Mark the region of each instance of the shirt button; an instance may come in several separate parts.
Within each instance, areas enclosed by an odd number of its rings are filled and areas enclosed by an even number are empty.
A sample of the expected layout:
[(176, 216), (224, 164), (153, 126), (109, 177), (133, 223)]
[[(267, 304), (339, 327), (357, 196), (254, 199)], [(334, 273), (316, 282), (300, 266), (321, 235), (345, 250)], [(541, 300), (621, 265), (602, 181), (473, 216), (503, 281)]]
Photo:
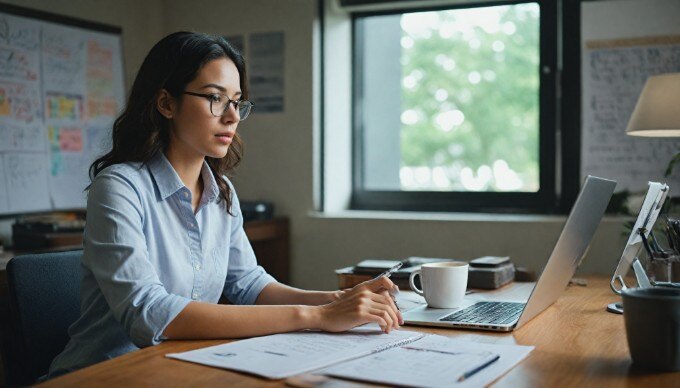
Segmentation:
[(189, 198), (189, 192), (185, 191), (184, 193), (184, 197), (187, 198)]
[(197, 300), (199, 298), (199, 294), (197, 293), (193, 293), (192, 295), (192, 299), (195, 300)]
[(200, 271), (201, 269), (201, 264), (196, 264), (194, 267), (196, 271)]
[(192, 228), (193, 226), (194, 225), (190, 222), (187, 223), (187, 224), (189, 228)]

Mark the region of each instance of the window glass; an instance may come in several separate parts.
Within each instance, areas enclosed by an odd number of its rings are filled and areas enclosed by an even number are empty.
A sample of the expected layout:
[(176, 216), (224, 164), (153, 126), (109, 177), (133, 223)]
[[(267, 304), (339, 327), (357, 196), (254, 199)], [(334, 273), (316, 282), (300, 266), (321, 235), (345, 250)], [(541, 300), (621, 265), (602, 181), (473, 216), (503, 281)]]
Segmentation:
[(498, 192), (537, 192), (539, 188), (539, 89), (540, 83), (539, 6), (535, 3), (360, 17), (356, 21), (355, 51), (358, 57), (355, 113), (358, 125), (361, 180), (364, 190), (413, 191)]

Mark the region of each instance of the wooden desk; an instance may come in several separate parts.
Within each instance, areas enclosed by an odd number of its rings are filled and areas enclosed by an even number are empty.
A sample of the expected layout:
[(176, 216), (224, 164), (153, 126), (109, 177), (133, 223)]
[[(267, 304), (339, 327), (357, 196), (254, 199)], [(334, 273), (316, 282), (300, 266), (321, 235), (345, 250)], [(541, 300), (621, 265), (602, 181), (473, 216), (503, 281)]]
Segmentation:
[[(632, 367), (628, 351), (622, 316), (605, 312), (605, 305), (617, 299), (609, 289), (608, 280), (601, 276), (590, 276), (586, 287), (570, 286), (556, 303), (525, 326), (513, 333), (499, 333), (423, 328), (408, 326), (402, 329), (434, 333), (474, 341), (513, 344), (532, 345), (537, 346), (529, 357), (495, 382), (495, 386), (507, 387), (528, 386), (680, 386), (680, 372), (657, 374), (639, 371)], [(184, 351), (229, 342), (224, 340), (208, 341), (169, 341), (157, 346), (143, 349), (46, 382), (45, 387), (106, 385), (115, 386), (209, 386), (225, 385), (246, 386), (282, 386), (284, 381), (271, 381), (238, 373), (165, 358), (166, 353)]]

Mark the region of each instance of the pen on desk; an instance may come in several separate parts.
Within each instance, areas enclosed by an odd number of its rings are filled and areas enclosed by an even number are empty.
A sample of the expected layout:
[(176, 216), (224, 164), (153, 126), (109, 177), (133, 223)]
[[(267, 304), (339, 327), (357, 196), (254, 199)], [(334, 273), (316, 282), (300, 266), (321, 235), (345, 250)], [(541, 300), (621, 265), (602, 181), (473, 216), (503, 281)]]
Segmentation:
[(485, 368), (497, 361), (500, 357), (500, 355), (496, 355), (490, 359), (479, 366), (476, 367), (464, 373), (459, 377), (458, 382), (460, 382), (464, 381)]

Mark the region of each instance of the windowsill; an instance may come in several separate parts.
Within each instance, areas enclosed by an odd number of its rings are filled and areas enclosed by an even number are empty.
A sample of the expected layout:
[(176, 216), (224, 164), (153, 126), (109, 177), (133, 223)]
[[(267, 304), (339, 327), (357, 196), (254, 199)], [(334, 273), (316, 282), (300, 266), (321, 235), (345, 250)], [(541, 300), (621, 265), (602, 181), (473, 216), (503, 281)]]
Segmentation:
[[(332, 212), (311, 211), (307, 213), (310, 218), (333, 220), (331, 219), (350, 220), (394, 220), (417, 221), (443, 221), (466, 222), (502, 222), (525, 223), (563, 223), (568, 219), (566, 215), (517, 214), (474, 213), (432, 212), (383, 211), (358, 210), (346, 210), (342, 211)], [(602, 222), (623, 222), (635, 220), (632, 216), (604, 215)]]

